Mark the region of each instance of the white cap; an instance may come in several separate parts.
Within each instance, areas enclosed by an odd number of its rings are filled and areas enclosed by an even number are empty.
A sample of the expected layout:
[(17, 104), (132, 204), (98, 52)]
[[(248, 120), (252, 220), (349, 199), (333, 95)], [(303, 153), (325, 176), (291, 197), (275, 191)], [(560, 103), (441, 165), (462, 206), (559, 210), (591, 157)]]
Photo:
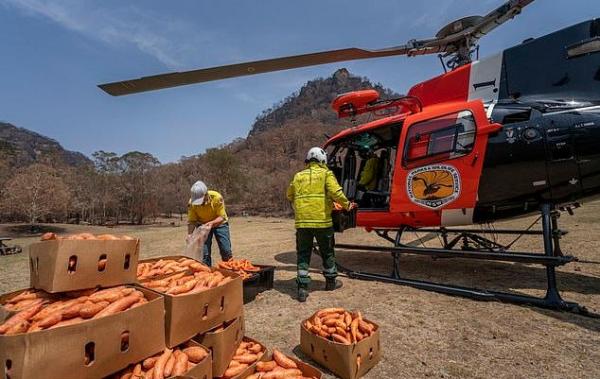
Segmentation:
[(201, 181), (197, 181), (192, 185), (191, 190), (191, 204), (194, 205), (202, 205), (204, 201), (204, 198), (208, 190), (206, 184)]

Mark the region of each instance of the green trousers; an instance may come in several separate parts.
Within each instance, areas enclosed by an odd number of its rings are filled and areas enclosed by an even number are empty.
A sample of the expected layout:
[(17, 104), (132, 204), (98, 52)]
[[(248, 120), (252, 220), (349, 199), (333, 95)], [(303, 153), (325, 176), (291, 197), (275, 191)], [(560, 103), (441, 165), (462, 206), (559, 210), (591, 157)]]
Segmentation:
[(337, 272), (334, 249), (334, 232), (332, 227), (327, 228), (297, 228), (296, 233), (297, 265), (297, 282), (299, 287), (308, 288), (311, 280), (309, 273), (310, 262), (313, 246), (313, 240), (316, 239), (323, 262), (323, 275), (327, 278), (333, 278), (337, 277)]

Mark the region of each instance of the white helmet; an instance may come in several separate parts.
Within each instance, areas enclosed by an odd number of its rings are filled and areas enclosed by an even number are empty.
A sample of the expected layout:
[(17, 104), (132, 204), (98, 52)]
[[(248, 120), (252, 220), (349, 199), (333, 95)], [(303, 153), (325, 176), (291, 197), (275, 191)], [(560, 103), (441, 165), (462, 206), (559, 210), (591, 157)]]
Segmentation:
[(325, 151), (322, 148), (318, 147), (312, 147), (308, 152), (306, 158), (306, 162), (310, 161), (312, 159), (316, 160), (320, 163), (325, 164), (327, 163), (327, 155)]

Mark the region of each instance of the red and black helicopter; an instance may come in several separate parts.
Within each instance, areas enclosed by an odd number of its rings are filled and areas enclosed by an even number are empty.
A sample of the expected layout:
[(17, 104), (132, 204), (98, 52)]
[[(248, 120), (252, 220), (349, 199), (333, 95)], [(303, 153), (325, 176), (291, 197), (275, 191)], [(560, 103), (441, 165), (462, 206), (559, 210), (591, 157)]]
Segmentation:
[[(434, 38), (410, 41), (404, 45), (378, 50), (350, 48), (153, 76), (99, 85), (102, 90), (116, 96), (234, 77), (342, 61), (402, 55), (413, 56), (437, 54), (444, 68), (444, 74), (413, 86), (405, 97), (381, 100), (375, 90), (356, 91), (338, 96), (331, 105), (340, 117), (355, 118), (368, 113), (374, 120), (344, 130), (326, 142), (329, 152), (329, 163), (348, 196), (359, 203), (358, 211), (350, 214), (336, 213), (336, 228), (341, 231), (348, 227), (359, 226), (371, 230), (392, 243), (392, 247), (337, 244), (340, 249), (393, 253), (394, 263), (392, 276), (346, 270), (350, 277), (386, 281), (444, 293), (480, 299), (521, 303), (587, 314), (585, 307), (562, 300), (556, 285), (555, 268), (577, 259), (561, 252), (559, 239), (565, 232), (558, 229), (557, 221), (562, 209), (572, 213), (580, 200), (600, 194), (600, 95), (600, 19), (589, 20), (539, 38), (532, 39), (479, 61), (477, 40), (517, 15), (534, 0), (510, 0), (486, 15), (465, 17), (442, 28)], [(547, 268), (547, 291), (544, 298), (446, 285), (402, 278), (399, 271), (401, 254), (541, 264)], [(484, 223), (533, 213), (540, 212), (542, 230), (459, 229), (450, 227)], [(544, 253), (508, 251), (510, 247), (484, 237), (489, 231), (498, 234), (541, 235), (544, 245)], [(402, 233), (411, 230), (425, 231), (441, 237), (443, 248), (430, 248), (401, 243)], [(368, 190), (356, 186), (367, 158), (377, 156), (377, 184)]]

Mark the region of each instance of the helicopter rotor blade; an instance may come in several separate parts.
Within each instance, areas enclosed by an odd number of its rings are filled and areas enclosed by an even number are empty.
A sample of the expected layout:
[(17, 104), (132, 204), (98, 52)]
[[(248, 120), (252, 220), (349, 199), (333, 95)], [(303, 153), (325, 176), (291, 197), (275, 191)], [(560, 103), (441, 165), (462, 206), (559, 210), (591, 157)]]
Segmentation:
[(375, 58), (406, 54), (408, 49), (406, 45), (377, 50), (369, 50), (357, 48), (351, 48), (328, 51), (256, 61), (182, 72), (177, 72), (144, 77), (138, 79), (102, 84), (98, 86), (107, 93), (116, 96), (180, 86), (229, 78), (257, 74), (336, 62), (371, 58)]
[(112, 96), (118, 96), (230, 78), (337, 62), (402, 55), (415, 56), (439, 53), (453, 54), (466, 47), (466, 62), (470, 61), (469, 49), (474, 45), (477, 40), (505, 22), (511, 19), (521, 12), (522, 8), (535, 0), (510, 0), (484, 16), (472, 16), (463, 18), (447, 25), (438, 32), (435, 38), (416, 40), (410, 40), (407, 44), (378, 50), (372, 50), (357, 48), (349, 48), (234, 64), (181, 72), (176, 72), (144, 77), (136, 79), (101, 84), (97, 86)]

